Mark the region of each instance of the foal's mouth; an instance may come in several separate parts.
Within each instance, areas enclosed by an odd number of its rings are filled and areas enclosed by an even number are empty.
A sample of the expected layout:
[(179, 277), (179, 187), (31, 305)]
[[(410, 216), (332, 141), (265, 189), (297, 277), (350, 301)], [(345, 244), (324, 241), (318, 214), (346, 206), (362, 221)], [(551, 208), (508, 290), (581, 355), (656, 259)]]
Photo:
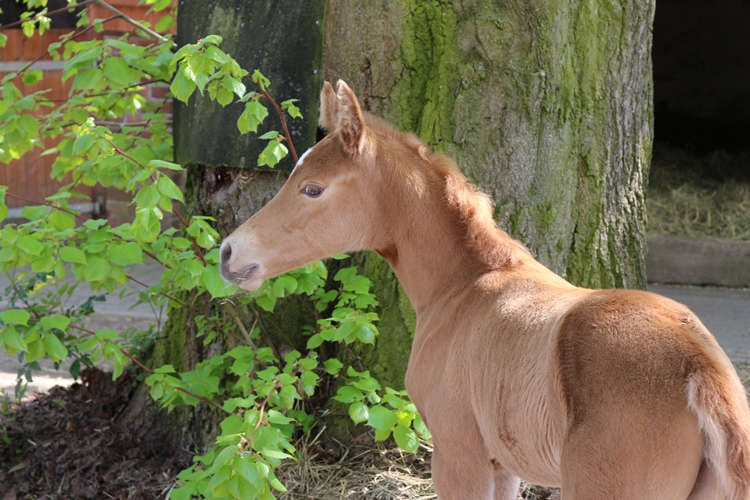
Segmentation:
[(255, 277), (259, 270), (259, 264), (250, 264), (246, 266), (238, 271), (229, 271), (227, 263), (221, 263), (220, 270), (222, 275), (225, 280), (231, 283), (241, 285), (242, 282)]

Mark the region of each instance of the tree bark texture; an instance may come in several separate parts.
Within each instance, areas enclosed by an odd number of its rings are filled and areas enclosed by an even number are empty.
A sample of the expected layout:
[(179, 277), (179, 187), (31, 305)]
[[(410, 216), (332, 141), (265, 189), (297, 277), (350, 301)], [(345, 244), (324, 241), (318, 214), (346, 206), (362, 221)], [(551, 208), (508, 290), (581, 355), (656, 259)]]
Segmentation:
[[(430, 145), (454, 158), (463, 172), (493, 197), (500, 225), (526, 244), (544, 264), (576, 284), (595, 287), (645, 287), (645, 189), (652, 139), (651, 29), (655, 0), (540, 1), (536, 0), (395, 0), (384, 2), (327, 1), (315, 2), (223, 0), (219, 2), (180, 2), (179, 39), (188, 43), (211, 33), (224, 36), (223, 48), (238, 58), (245, 68), (259, 68), (271, 79), (276, 99), (300, 98), (307, 128), (296, 148), (301, 150), (313, 143), (321, 76), (330, 81), (343, 78), (354, 88), (365, 108), (418, 135)], [(193, 213), (214, 216), (221, 235), (227, 234), (268, 201), (286, 179), (284, 174), (215, 167), (252, 167), (262, 144), (237, 136), (235, 122), (239, 112), (194, 96), (189, 106), (175, 109), (176, 161), (188, 166), (189, 208)], [(380, 333), (375, 348), (360, 351), (365, 366), (385, 384), (401, 388), (416, 320), (405, 293), (384, 261), (372, 253), (360, 257), (380, 302)], [(172, 310), (164, 337), (157, 348), (158, 360), (189, 368), (203, 348), (189, 337), (192, 313)], [(297, 12), (311, 28), (279, 27), (268, 13)], [(305, 321), (304, 314), (290, 306), (281, 313), (286, 331)], [(304, 46), (322, 43), (321, 49), (289, 48), (291, 40)], [(196, 413), (182, 425), (195, 428), (201, 416)], [(266, 41), (247, 42), (245, 37), (262, 33)], [(259, 12), (266, 16), (261, 23), (249, 20)], [(310, 9), (322, 14), (305, 17), (302, 12)], [(296, 57), (279, 63), (292, 51)]]
[[(320, 71), (325, 4), (323, 0), (296, 1), (284, 0), (223, 0), (219, 1), (183, 0), (179, 2), (177, 45), (193, 43), (210, 34), (223, 36), (221, 48), (237, 60), (241, 67), (249, 71), (259, 70), (272, 82), (268, 92), (279, 102), (292, 98), (299, 99), (298, 105), (305, 119), (287, 121), (293, 141), (297, 147), (314, 144), (317, 129), (318, 95), (322, 80)], [(175, 149), (179, 161), (213, 166), (256, 167), (258, 156), (265, 146), (265, 141), (258, 141), (254, 134), (240, 135), (236, 123), (244, 107), (236, 104), (223, 107), (196, 92), (186, 105), (175, 103)], [(280, 120), (267, 102), (270, 113), (262, 130), (281, 130)], [(290, 158), (277, 166), (276, 170), (291, 170), (295, 162)], [(260, 91), (248, 78), (244, 81), (249, 91)]]
[(454, 158), (468, 178), (482, 187), (496, 201), (496, 216), (502, 227), (526, 244), (543, 263), (576, 284), (593, 287), (645, 287), (645, 213), (644, 192), (652, 144), (651, 30), (655, 0), (578, 1), (498, 0), (404, 0), (385, 2), (329, 1), (324, 48), (324, 77), (329, 80), (344, 78), (360, 96), (366, 108), (419, 135), (423, 140)]

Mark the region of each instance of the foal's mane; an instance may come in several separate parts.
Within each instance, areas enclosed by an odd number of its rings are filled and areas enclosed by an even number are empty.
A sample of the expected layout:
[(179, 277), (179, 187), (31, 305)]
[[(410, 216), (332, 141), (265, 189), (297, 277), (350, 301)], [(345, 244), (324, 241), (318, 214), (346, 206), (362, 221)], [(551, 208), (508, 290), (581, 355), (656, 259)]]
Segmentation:
[(432, 177), (438, 182), (430, 182), (428, 177), (425, 184), (440, 186), (440, 192), (436, 194), (438, 199), (442, 199), (458, 230), (462, 232), (468, 249), (480, 257), (490, 268), (501, 268), (515, 263), (521, 254), (528, 255), (529, 251), (498, 227), (493, 217), (493, 203), (489, 196), (467, 180), (454, 161), (444, 154), (433, 152), (414, 134), (397, 130), (392, 124), (365, 112), (365, 119), (367, 127), (371, 133), (382, 138), (394, 140), (417, 157), (414, 161), (403, 161), (414, 169), (420, 169), (420, 164), (427, 165), (426, 169), (422, 168), (423, 175)]

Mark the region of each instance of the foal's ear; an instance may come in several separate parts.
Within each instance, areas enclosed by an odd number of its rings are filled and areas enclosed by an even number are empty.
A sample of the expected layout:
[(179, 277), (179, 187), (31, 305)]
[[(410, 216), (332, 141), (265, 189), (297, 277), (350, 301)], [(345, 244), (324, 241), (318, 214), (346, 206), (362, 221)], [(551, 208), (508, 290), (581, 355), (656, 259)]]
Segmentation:
[(325, 81), (320, 96), (320, 107), (319, 126), (329, 132), (334, 133), (337, 123), (338, 98), (331, 84)]
[(363, 115), (356, 96), (349, 86), (342, 80), (337, 81), (337, 96), (338, 100), (337, 109), (338, 120), (336, 130), (339, 131), (343, 145), (349, 154), (353, 156), (360, 153), (365, 141), (366, 133)]

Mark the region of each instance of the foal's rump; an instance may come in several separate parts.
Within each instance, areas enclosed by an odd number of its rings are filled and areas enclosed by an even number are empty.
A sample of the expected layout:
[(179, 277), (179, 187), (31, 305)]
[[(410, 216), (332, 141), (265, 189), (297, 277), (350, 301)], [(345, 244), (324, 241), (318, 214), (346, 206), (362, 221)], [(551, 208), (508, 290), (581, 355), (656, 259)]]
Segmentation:
[[(678, 498), (686, 498), (693, 488), (700, 468), (702, 476), (713, 474), (717, 498), (748, 498), (747, 486), (750, 482), (750, 422), (744, 389), (731, 363), (714, 338), (691, 311), (684, 306), (664, 297), (646, 292), (619, 290), (595, 291), (577, 302), (566, 314), (561, 324), (557, 343), (562, 395), (568, 422), (564, 455), (572, 453), (586, 454), (598, 470), (588, 480), (606, 481), (609, 475), (623, 481), (622, 488), (629, 489), (628, 470), (635, 477), (648, 477), (653, 485), (643, 484), (632, 494), (644, 494), (648, 491), (671, 491)], [(584, 476), (580, 469), (567, 475)]]

